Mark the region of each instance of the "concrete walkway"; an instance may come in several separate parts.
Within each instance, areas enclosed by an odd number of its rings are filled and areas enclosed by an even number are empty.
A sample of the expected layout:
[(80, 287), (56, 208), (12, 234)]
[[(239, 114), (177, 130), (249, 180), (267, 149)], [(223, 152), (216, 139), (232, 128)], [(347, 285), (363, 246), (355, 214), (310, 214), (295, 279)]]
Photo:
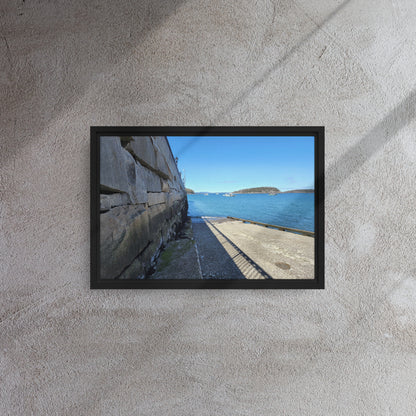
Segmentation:
[(221, 218), (214, 218), (205, 217), (192, 219), (192, 229), (189, 224), (181, 239), (171, 242), (162, 254), (156, 266), (156, 271), (151, 278), (156, 279), (305, 279), (314, 277), (314, 238), (252, 224)]
[(281, 279), (314, 279), (314, 249), (315, 239), (311, 237), (238, 221), (213, 221), (206, 219), (207, 225), (218, 239), (224, 242), (223, 246), (246, 279), (262, 279), (266, 278)]
[(238, 250), (233, 247), (227, 239), (217, 232), (211, 224), (213, 220), (197, 220), (192, 223), (195, 241), (201, 267), (202, 278), (207, 279), (244, 279), (245, 275), (240, 270), (234, 260), (239, 255)]

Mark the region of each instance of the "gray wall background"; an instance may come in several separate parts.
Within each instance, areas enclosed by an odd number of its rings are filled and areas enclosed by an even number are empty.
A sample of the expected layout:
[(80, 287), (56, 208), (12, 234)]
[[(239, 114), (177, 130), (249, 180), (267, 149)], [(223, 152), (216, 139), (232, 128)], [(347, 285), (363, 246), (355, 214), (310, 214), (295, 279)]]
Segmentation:
[[(413, 0), (279, 1), (164, 0), (118, 1), (1, 1), (1, 229), (0, 250), (1, 262), (0, 413), (10, 415), (42, 414), (81, 415), (410, 415), (416, 413), (416, 335), (415, 192), (416, 158), (415, 124), (416, 7)], [(92, 125), (326, 125), (326, 291), (89, 291), (89, 129)]]

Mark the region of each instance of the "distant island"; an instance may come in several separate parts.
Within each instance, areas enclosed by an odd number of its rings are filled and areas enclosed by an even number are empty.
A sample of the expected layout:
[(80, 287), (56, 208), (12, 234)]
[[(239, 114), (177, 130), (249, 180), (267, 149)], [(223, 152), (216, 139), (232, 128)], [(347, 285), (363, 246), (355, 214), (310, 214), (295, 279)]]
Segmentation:
[(296, 190), (292, 190), (283, 192), (280, 193), (314, 193), (314, 189), (300, 189)]
[(286, 191), (281, 191), (277, 188), (273, 187), (254, 187), (256, 188), (252, 188), (242, 189), (231, 193), (236, 194), (270, 194), (291, 193), (314, 193), (314, 189), (298, 189)]
[(278, 188), (272, 187), (256, 187), (254, 188), (250, 188), (239, 190), (232, 193), (237, 194), (261, 194), (268, 193), (266, 194), (275, 193), (280, 193), (280, 191)]
[[(230, 193), (233, 194), (269, 194), (273, 195), (283, 193), (281, 194), (288, 193), (314, 193), (314, 189), (298, 189), (286, 191), (281, 191), (275, 187), (256, 187), (254, 188), (249, 188), (243, 189), (236, 191)], [(201, 192), (196, 192), (189, 188), (185, 188), (186, 194), (198, 194), (207, 195), (213, 193)], [(219, 194), (218, 192), (215, 194)]]

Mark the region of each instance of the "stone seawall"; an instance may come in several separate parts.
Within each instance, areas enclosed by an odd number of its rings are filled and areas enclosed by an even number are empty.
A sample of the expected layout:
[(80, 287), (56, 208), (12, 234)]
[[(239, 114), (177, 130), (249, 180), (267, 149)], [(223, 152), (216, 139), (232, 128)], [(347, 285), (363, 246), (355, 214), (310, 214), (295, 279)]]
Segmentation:
[(100, 148), (100, 278), (105, 279), (124, 279), (145, 278), (151, 271), (161, 251), (168, 241), (174, 238), (186, 219), (188, 206), (185, 188), (167, 140), (166, 136), (118, 137), (107, 137), (101, 137)]

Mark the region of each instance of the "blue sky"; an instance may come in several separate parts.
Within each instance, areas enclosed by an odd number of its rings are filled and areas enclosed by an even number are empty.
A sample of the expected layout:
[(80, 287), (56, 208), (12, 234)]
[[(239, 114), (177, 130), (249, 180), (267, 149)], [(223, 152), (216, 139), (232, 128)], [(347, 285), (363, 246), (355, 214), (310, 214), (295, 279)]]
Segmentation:
[(174, 156), (178, 158), (178, 166), (180, 171), (185, 171), (186, 187), (190, 188), (197, 192), (228, 192), (246, 188), (265, 186), (273, 186), (283, 191), (288, 190), (305, 188), (314, 189), (314, 137), (236, 137), (218, 137), (181, 137), (167, 136)]

